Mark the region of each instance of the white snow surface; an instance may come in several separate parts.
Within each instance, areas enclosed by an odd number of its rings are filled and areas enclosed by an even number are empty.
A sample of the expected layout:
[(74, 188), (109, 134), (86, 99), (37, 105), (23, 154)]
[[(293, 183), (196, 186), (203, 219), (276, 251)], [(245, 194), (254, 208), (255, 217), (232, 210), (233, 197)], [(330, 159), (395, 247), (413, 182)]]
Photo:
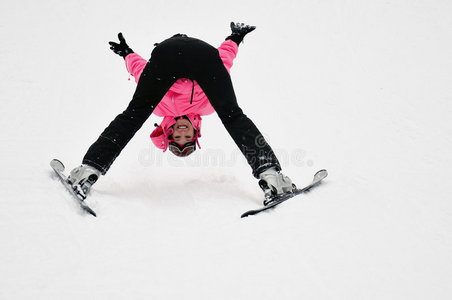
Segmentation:
[[(413, 299), (450, 299), (452, 292), (452, 213), (450, 171), (452, 164), (452, 2), (444, 0), (388, 1), (179, 1), (87, 1), (17, 1), (1, 1), (0, 10), (1, 119), (0, 228), (0, 299)], [(251, 171), (215, 114), (204, 118), (201, 149), (186, 161), (154, 149), (148, 135), (160, 119), (152, 115), (116, 160), (109, 172), (94, 185), (89, 201), (99, 217), (83, 214), (50, 170), (49, 160), (59, 157), (69, 170), (81, 163), (82, 156), (110, 121), (128, 105), (136, 85), (129, 78), (122, 59), (111, 52), (107, 43), (122, 32), (132, 49), (148, 59), (154, 44), (178, 32), (198, 37), (217, 47), (230, 32), (229, 21), (239, 21), (258, 26), (241, 45), (231, 73), (238, 100), (245, 113), (254, 121), (278, 154), (285, 173), (299, 186), (309, 183), (317, 170), (327, 168), (330, 176), (314, 191), (291, 200), (270, 212), (243, 219), (238, 216), (245, 211), (260, 206), (263, 196)]]

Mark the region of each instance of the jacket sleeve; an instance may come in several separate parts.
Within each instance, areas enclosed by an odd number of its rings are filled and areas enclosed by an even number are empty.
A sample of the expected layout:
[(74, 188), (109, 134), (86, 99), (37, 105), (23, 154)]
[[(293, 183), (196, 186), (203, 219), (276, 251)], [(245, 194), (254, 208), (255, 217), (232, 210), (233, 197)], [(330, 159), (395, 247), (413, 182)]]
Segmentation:
[(135, 53), (131, 53), (125, 57), (125, 62), (127, 70), (135, 79), (135, 81), (137, 84), (144, 68), (148, 62), (139, 55)]
[(220, 46), (218, 49), (219, 53), (224, 65), (229, 73), (231, 68), (233, 64), (233, 60), (234, 60), (236, 56), (238, 51), (238, 47), (236, 43), (234, 41), (230, 40), (225, 40)]

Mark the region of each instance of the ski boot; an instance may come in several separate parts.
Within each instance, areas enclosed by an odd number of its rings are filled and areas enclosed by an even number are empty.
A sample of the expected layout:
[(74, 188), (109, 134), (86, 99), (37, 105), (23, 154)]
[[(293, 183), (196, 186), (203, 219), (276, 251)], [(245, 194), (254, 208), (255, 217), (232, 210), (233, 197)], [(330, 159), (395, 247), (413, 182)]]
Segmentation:
[(90, 190), (92, 186), (98, 179), (101, 173), (100, 171), (91, 166), (87, 165), (81, 165), (81, 166), (74, 168), (70, 173), (67, 180), (72, 186), (75, 192), (80, 195), (84, 199), (85, 199)]
[(290, 178), (284, 175), (278, 171), (274, 168), (270, 168), (259, 174), (259, 185), (264, 192), (265, 196), (263, 203), (266, 206), (272, 202), (275, 198), (277, 196), (288, 193), (292, 193), (296, 188), (296, 187), (292, 182)]

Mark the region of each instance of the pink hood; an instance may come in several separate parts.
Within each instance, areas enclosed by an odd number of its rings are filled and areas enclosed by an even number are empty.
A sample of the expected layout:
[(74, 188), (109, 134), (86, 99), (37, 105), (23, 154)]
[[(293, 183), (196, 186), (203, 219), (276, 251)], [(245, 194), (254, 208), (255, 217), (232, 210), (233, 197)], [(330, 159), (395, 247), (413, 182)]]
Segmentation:
[[(168, 137), (172, 132), (170, 127), (176, 122), (174, 118), (180, 116), (187, 115), (198, 133), (200, 133), (201, 125), (201, 116), (212, 114), (215, 110), (211, 105), (208, 99), (197, 82), (184, 78), (180, 78), (174, 83), (154, 110), (153, 114), (164, 118), (160, 125), (152, 132), (151, 137), (154, 144), (159, 148), (165, 151), (168, 145)], [(226, 68), (229, 72), (238, 51), (238, 47), (236, 43), (230, 40), (225, 40), (218, 49), (219, 54)], [(126, 56), (125, 61), (126, 67), (129, 72), (135, 79), (137, 83), (142, 72), (147, 63), (147, 61), (137, 54), (133, 53)], [(191, 99), (192, 90), (194, 87), (193, 99)]]

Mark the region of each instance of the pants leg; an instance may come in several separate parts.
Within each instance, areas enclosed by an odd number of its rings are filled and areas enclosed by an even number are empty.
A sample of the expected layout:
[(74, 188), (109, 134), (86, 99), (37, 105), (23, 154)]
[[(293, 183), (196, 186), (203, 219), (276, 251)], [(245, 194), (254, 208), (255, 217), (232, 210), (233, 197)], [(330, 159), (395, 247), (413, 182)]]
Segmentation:
[(198, 63), (191, 69), (195, 70), (193, 77), (201, 87), (216, 111), (226, 129), (247, 160), (253, 171), (253, 175), (257, 178), (261, 172), (271, 167), (275, 167), (279, 171), (281, 168), (279, 162), (270, 146), (266, 141), (254, 123), (246, 116), (238, 105), (230, 76), (223, 64), (218, 52), (214, 47), (201, 49), (198, 53), (202, 53), (198, 60), (194, 58), (192, 61)]
[(155, 59), (151, 59), (143, 71), (132, 99), (125, 111), (118, 115), (101, 134), (94, 144), (91, 145), (83, 159), (83, 163), (93, 166), (102, 172), (103, 176), (107, 172), (113, 162), (133, 136), (142, 126), (149, 117), (155, 108), (176, 79), (163, 73), (159, 72), (160, 63), (152, 64)]

